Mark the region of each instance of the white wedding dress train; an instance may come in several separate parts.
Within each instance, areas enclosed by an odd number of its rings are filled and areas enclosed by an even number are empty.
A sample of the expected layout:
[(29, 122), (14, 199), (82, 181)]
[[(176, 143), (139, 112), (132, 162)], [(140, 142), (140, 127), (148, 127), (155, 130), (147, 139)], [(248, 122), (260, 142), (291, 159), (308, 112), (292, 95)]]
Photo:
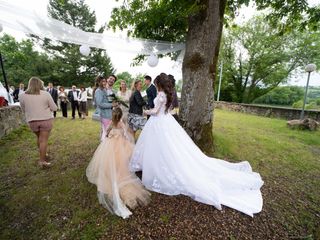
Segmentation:
[(166, 96), (163, 92), (159, 92), (155, 102), (155, 108), (148, 111), (151, 116), (140, 135), (135, 147), (130, 162), (130, 170), (134, 172), (138, 171), (142, 171), (142, 182), (147, 189), (167, 195), (176, 195), (181, 194), (189, 196), (195, 200), (203, 203), (212, 205), (221, 210), (221, 204), (242, 212), (250, 216), (261, 211), (263, 203), (262, 196), (260, 190), (263, 182), (259, 174), (252, 171), (250, 164), (248, 162), (232, 163), (222, 160), (208, 157), (198, 148), (184, 130), (171, 115), (165, 113)]

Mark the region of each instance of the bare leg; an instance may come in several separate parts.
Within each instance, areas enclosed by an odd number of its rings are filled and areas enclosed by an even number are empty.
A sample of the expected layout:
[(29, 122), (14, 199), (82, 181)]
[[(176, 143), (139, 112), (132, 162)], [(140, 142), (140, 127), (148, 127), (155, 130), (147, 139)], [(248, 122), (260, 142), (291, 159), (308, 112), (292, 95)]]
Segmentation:
[(40, 144), (39, 142), (40, 148), (39, 146), (40, 158), (40, 162), (44, 163), (48, 163), (46, 161), (46, 156), (47, 150), (48, 140), (50, 133), (50, 131), (40, 131), (39, 140)]
[(40, 148), (40, 138), (39, 140), (40, 136), (40, 132), (35, 132), (35, 133), (37, 137), (37, 144), (39, 150)]
[[(40, 132), (35, 132), (35, 133), (37, 137), (37, 145), (40, 152)], [(47, 161), (49, 156), (47, 152), (46, 151), (46, 159)]]

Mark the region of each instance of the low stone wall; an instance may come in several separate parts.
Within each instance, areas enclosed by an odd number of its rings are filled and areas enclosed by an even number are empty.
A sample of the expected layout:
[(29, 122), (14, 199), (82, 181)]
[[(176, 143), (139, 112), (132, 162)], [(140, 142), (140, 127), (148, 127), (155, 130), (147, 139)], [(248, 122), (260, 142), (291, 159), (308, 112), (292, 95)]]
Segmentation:
[(1, 138), (9, 133), (13, 130), (26, 123), (24, 115), (21, 110), (20, 106), (10, 106), (8, 107), (4, 107), (0, 108), (0, 138)]
[[(218, 101), (220, 102), (215, 102), (215, 107), (219, 109), (225, 109), (233, 111), (241, 112), (258, 115), (260, 116), (271, 117), (280, 118), (289, 120), (296, 119), (300, 119), (301, 109), (287, 108), (278, 107), (270, 106), (266, 106), (247, 104), (232, 103), (228, 102)], [(305, 118), (311, 118), (317, 121), (320, 121), (320, 111), (312, 110), (305, 110), (304, 114)]]

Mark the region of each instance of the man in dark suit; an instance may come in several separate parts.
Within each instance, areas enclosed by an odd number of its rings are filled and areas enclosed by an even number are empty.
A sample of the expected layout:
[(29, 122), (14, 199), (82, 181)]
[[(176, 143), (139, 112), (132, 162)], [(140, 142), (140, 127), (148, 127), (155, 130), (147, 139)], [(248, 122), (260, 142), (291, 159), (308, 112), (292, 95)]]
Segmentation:
[(24, 93), (25, 91), (24, 85), (25, 84), (21, 83), (19, 84), (19, 88), (16, 88), (13, 93), (12, 96), (13, 94), (13, 98), (14, 102), (19, 102), (19, 94)]
[[(48, 83), (47, 93), (48, 91), (52, 97), (54, 102), (55, 102), (56, 105), (59, 105), (57, 104), (58, 100), (58, 93), (57, 89), (54, 88), (52, 83), (50, 83), (52, 82)], [(55, 118), (56, 116), (56, 111), (53, 112), (54, 116)]]
[(74, 85), (73, 84), (72, 88), (73, 89), (68, 92), (68, 98), (71, 104), (72, 112), (72, 118), (74, 121), (75, 117), (75, 110), (77, 109), (79, 117), (80, 118), (81, 118), (81, 114), (79, 110), (79, 92), (80, 94), (79, 90), (76, 90), (76, 86)]
[(156, 98), (157, 92), (156, 87), (151, 82), (152, 80), (150, 76), (146, 75), (144, 78), (145, 85), (147, 86), (146, 92), (147, 94), (147, 108), (149, 109), (154, 108), (154, 99)]

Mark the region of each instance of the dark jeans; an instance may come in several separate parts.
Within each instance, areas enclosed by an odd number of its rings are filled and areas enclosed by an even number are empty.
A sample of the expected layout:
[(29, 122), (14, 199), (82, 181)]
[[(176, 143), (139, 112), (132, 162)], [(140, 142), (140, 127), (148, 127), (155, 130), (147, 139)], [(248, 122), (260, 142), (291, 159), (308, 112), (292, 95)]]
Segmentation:
[(79, 117), (80, 118), (81, 118), (81, 114), (79, 110), (79, 102), (77, 101), (73, 101), (71, 102), (72, 112), (72, 117), (74, 120), (75, 116), (75, 110), (77, 109)]
[(61, 102), (60, 105), (62, 112), (63, 117), (67, 117), (67, 102)]

